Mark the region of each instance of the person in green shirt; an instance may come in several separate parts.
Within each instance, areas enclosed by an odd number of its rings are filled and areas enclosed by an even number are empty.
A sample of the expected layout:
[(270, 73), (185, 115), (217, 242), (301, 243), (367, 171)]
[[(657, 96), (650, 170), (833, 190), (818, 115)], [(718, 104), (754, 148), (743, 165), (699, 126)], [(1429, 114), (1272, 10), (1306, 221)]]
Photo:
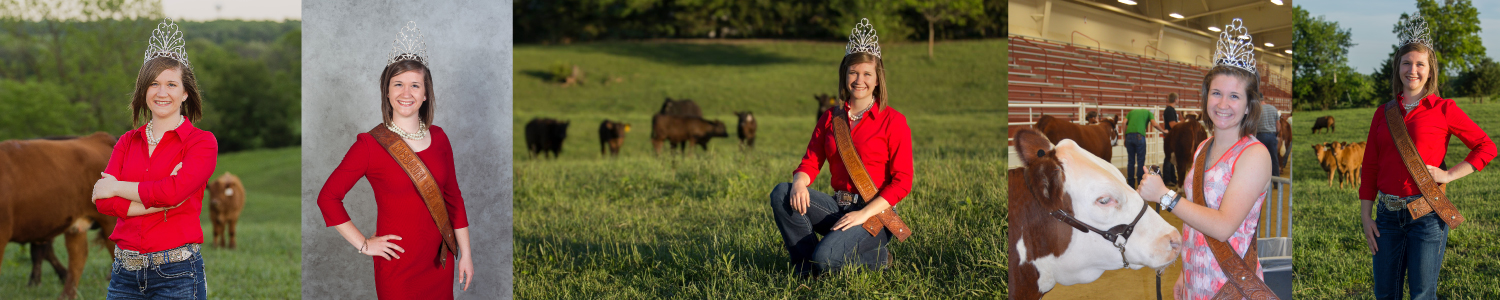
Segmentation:
[(1165, 130), (1160, 124), (1156, 122), (1151, 111), (1144, 109), (1137, 109), (1131, 111), (1126, 114), (1126, 122), (1125, 141), (1127, 156), (1127, 180), (1132, 188), (1137, 187), (1144, 173), (1143, 167), (1145, 162), (1146, 144), (1144, 139), (1144, 135), (1150, 127), (1164, 132)]

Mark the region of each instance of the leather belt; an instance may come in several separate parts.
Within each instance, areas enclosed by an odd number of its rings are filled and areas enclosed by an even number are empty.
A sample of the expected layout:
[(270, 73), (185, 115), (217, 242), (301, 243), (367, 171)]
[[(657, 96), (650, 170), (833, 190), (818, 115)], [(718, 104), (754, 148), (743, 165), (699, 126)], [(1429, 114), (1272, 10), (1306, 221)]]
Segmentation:
[[(875, 199), (878, 191), (864, 167), (862, 161), (853, 145), (849, 126), (848, 113), (841, 108), (835, 108), (833, 113), (834, 117), (832, 121), (838, 152), (847, 172), (854, 184), (856, 189), (864, 199)], [(881, 230), (889, 230), (898, 241), (904, 241), (913, 233), (900, 218), (893, 208), (881, 211), (860, 225), (873, 236), (878, 236)]]
[(1420, 218), (1430, 212), (1436, 212), (1440, 218), (1451, 228), (1455, 228), (1466, 220), (1451, 202), (1446, 194), (1446, 184), (1437, 183), (1427, 169), (1414, 145), (1402, 116), (1399, 111), (1400, 107), (1399, 100), (1392, 100), (1385, 107), (1386, 122), (1394, 143), (1401, 156), (1404, 165), (1421, 191), (1422, 198), (1407, 204), (1408, 211), (1412, 219)]
[(862, 197), (858, 194), (852, 193), (845, 191), (835, 191), (834, 198), (839, 206), (846, 206), (851, 205), (857, 203), (862, 203), (863, 201)]
[(1387, 194), (1382, 192), (1378, 192), (1377, 199), (1388, 211), (1398, 212), (1407, 208), (1406, 205), (1411, 202), (1422, 198), (1421, 194), (1403, 197)]
[(121, 249), (117, 246), (114, 250), (115, 259), (121, 266), (130, 271), (137, 271), (154, 265), (158, 266), (163, 264), (181, 262), (189, 259), (200, 250), (200, 244), (188, 244), (175, 248), (162, 251), (146, 253), (130, 250)]

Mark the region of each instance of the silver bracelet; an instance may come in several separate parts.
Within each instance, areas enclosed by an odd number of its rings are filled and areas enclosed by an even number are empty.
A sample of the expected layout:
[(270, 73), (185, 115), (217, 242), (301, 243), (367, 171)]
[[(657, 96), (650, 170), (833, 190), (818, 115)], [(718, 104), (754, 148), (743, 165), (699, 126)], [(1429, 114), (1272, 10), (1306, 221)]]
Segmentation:
[(366, 240), (358, 249), (358, 253), (362, 254), (364, 253), (368, 243)]

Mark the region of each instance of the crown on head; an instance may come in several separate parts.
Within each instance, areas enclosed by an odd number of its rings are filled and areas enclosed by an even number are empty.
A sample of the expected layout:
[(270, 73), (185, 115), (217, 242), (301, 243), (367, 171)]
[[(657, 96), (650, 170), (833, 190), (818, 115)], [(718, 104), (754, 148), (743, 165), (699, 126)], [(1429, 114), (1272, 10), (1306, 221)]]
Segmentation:
[(398, 32), (398, 36), (394, 41), (393, 48), (389, 56), (388, 65), (396, 62), (407, 60), (411, 60), (426, 64), (425, 58), (428, 56), (426, 49), (426, 44), (420, 31), (415, 25), (415, 21), (410, 21)]
[(148, 46), (145, 51), (143, 63), (159, 57), (167, 57), (175, 60), (191, 68), (185, 49), (185, 42), (183, 38), (183, 34), (179, 29), (178, 25), (169, 18), (161, 21), (156, 29), (154, 29), (148, 43)]
[(862, 18), (860, 22), (852, 29), (849, 38), (849, 42), (846, 47), (846, 55), (861, 52), (872, 54), (878, 58), (881, 56), (880, 48), (876, 31), (867, 18)]
[(1246, 70), (1256, 74), (1256, 64), (1254, 54), (1254, 47), (1251, 36), (1248, 33), (1248, 29), (1242, 25), (1242, 20), (1238, 18), (1234, 18), (1230, 24), (1225, 26), (1217, 43), (1213, 59), (1215, 65), (1231, 66)]
[(1397, 33), (1402, 45), (1414, 43), (1419, 43), (1432, 49), (1431, 39), (1428, 32), (1428, 25), (1424, 18), (1419, 14), (1414, 14), (1407, 21), (1397, 25)]

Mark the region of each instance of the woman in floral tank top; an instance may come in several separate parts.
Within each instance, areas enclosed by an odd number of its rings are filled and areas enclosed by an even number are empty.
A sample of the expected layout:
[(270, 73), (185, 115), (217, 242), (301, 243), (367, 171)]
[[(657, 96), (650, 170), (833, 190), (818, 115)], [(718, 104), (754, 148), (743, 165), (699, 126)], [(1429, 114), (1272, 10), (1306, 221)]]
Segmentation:
[[(1271, 159), (1268, 149), (1254, 137), (1262, 99), (1255, 71), (1230, 64), (1219, 64), (1205, 76), (1202, 91), (1205, 117), (1203, 121), (1214, 131), (1213, 137), (1199, 145), (1195, 153), (1195, 166), (1203, 159), (1207, 170), (1202, 179), (1192, 172), (1184, 181), (1183, 196), (1170, 195), (1158, 175), (1149, 175), (1143, 180), (1139, 191), (1144, 199), (1164, 204), (1162, 208), (1183, 219), (1182, 271), (1174, 290), (1177, 299), (1211, 299), (1228, 281), (1207, 243), (1209, 238), (1227, 242), (1242, 259), (1255, 237), (1261, 205), (1267, 193), (1271, 176)], [(1195, 204), (1193, 189), (1197, 180), (1203, 180), (1203, 201), (1207, 206)], [(1255, 276), (1265, 278), (1259, 262), (1252, 262)]]

